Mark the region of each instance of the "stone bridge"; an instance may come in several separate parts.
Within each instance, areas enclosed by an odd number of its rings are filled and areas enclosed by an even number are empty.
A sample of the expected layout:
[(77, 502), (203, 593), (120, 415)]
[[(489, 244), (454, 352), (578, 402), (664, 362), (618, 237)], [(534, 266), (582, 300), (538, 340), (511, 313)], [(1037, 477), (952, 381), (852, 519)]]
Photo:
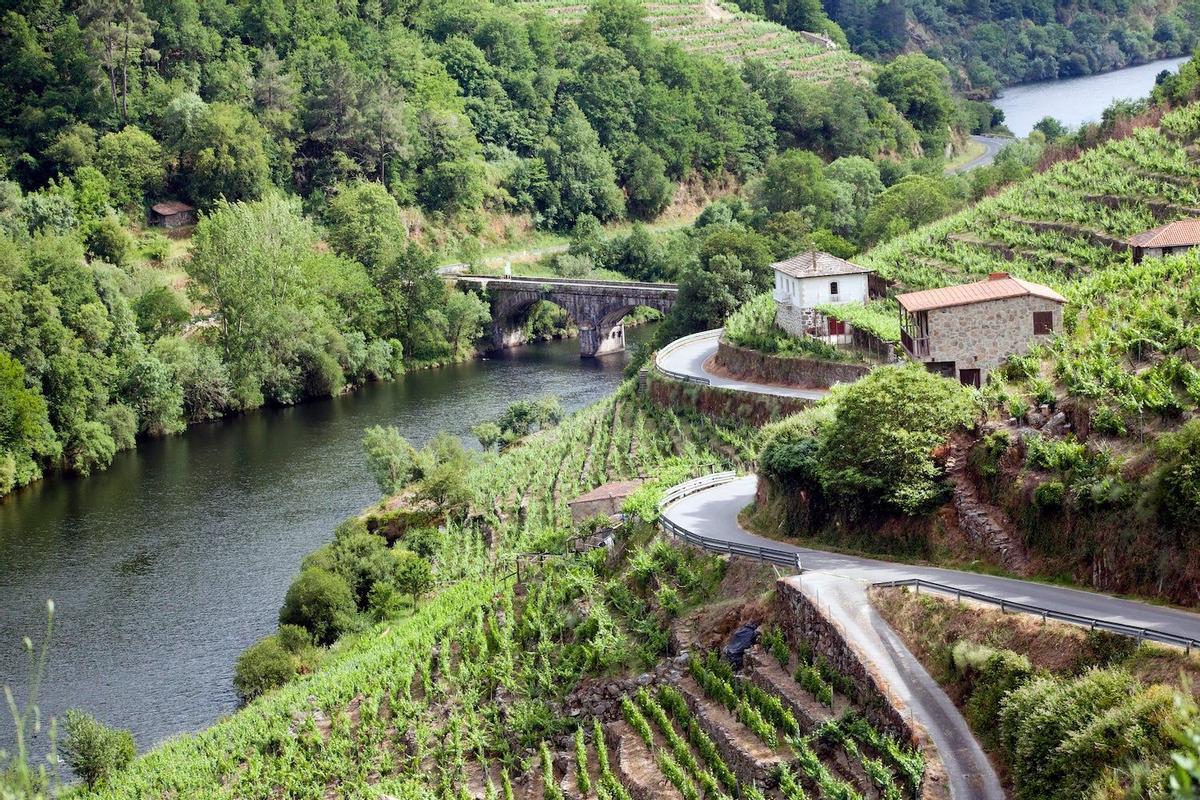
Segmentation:
[(491, 302), (492, 316), (492, 345), (496, 350), (523, 344), (522, 324), (530, 306), (540, 300), (547, 300), (563, 308), (579, 328), (581, 356), (588, 357), (621, 351), (625, 347), (623, 318), (637, 306), (647, 306), (665, 313), (670, 311), (676, 300), (677, 288), (674, 284), (607, 281), (578, 279), (459, 276), (456, 283), (463, 289), (482, 289)]

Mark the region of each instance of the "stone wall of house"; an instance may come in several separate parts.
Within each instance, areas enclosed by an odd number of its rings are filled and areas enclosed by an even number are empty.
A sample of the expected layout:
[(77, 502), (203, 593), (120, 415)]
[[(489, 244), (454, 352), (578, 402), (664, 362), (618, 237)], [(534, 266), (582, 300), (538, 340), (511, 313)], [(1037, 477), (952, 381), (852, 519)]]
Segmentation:
[(815, 324), (815, 311), (811, 308), (804, 308), (790, 304), (776, 302), (775, 324), (783, 330), (795, 336), (801, 336), (806, 335), (807, 330)]
[(734, 377), (752, 382), (778, 384), (810, 389), (828, 388), (836, 383), (851, 383), (866, 375), (872, 368), (868, 365), (791, 356), (776, 355), (742, 347), (721, 339), (715, 357), (715, 363)]
[(1053, 314), (1053, 331), (1062, 331), (1062, 305), (1047, 299), (1027, 295), (1018, 297), (929, 310), (930, 351), (926, 361), (954, 362), (956, 369), (980, 369), (982, 379), (1009, 355), (1022, 352), (1035, 342), (1050, 339), (1048, 335), (1034, 336), (1033, 312), (1048, 311)]

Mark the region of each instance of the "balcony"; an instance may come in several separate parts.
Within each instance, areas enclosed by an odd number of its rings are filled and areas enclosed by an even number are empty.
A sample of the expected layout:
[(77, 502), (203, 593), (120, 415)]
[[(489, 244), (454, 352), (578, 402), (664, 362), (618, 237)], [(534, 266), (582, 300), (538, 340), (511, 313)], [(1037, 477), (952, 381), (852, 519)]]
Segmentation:
[(901, 341), (904, 348), (911, 357), (916, 358), (924, 358), (929, 356), (929, 337), (914, 337), (906, 330), (901, 329)]

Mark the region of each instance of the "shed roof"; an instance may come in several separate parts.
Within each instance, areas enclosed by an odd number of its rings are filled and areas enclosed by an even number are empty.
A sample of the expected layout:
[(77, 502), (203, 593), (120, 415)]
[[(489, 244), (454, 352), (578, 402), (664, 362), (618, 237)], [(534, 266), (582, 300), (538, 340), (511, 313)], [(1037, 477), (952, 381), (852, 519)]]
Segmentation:
[(642, 485), (643, 481), (638, 479), (611, 482), (595, 488), (579, 496), (568, 502), (568, 506), (586, 502), (609, 499), (624, 498)]
[(966, 284), (902, 294), (896, 298), (902, 308), (911, 313), (939, 308), (958, 306), (1031, 295), (1060, 303), (1067, 302), (1064, 297), (1049, 287), (1015, 278), (1004, 272), (991, 273), (987, 280)]
[(1153, 228), (1129, 237), (1128, 242), (1132, 247), (1167, 247), (1190, 246), (1200, 244), (1200, 218), (1192, 218), (1177, 221)]
[(839, 275), (869, 273), (873, 270), (855, 264), (827, 253), (818, 251), (808, 251), (779, 262), (771, 264), (772, 269), (797, 278), (834, 276)]
[(163, 216), (169, 216), (180, 213), (194, 210), (194, 208), (188, 204), (180, 201), (166, 201), (154, 204), (151, 208), (156, 213)]

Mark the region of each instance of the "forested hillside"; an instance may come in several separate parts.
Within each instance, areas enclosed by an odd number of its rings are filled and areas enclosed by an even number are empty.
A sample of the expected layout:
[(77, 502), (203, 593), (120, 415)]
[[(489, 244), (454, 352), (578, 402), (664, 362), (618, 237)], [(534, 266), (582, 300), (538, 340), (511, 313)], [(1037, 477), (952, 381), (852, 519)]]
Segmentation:
[[(68, 3), (34, 0), (6, 4), (0, 29), (0, 351), (4, 416), (0, 417), (0, 495), (57, 467), (88, 474), (143, 435), (174, 433), (189, 423), (269, 405), (330, 396), (362, 382), (391, 377), (407, 367), (470, 357), (488, 312), (482, 299), (447, 289), (434, 273), (439, 253), (463, 257), (535, 227), (560, 230), (660, 215), (679, 185), (711, 181), (737, 184), (754, 177), (778, 148), (807, 147), (826, 157), (918, 158), (931, 123), (907, 107), (919, 130), (869, 84), (849, 78), (818, 84), (757, 61), (743, 71), (700, 48), (690, 52), (653, 37), (643, 6), (630, 0), (601, 0), (566, 26), (536, 9), (476, 1), (357, 4), (164, 0)], [(201, 222), (166, 236), (144, 226), (148, 204), (169, 198), (194, 204)]]
[(1200, 28), (1200, 6), (1192, 0), (1087, 0), (1080, 2), (1041, 0), (825, 0), (822, 7), (817, 2), (739, 0), (742, 7), (768, 16), (798, 30), (818, 30), (827, 14), (840, 27), (856, 52), (868, 58), (885, 58), (904, 52), (922, 52), (947, 64), (958, 87), (986, 94), (1015, 83), (1093, 74), (1171, 56), (1186, 55), (1194, 48)]

